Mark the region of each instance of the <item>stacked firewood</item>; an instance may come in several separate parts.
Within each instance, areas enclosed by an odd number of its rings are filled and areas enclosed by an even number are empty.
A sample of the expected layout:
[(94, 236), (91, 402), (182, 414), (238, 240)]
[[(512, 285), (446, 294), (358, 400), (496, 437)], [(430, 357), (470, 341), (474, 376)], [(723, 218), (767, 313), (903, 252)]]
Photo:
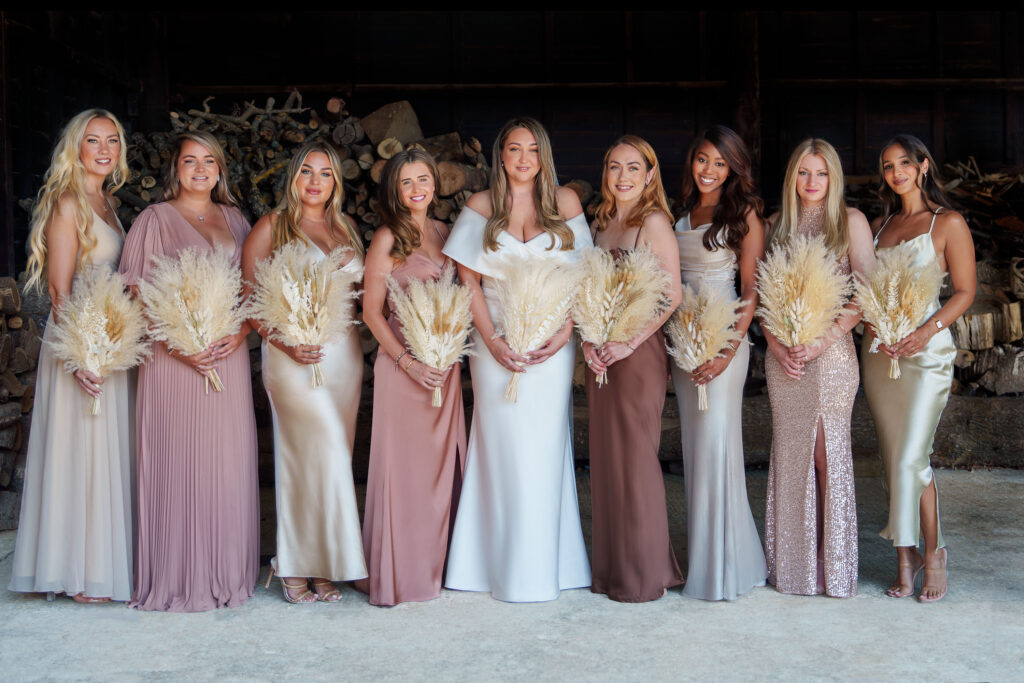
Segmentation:
[(1, 277), (0, 282), (0, 530), (16, 528), (20, 504), (20, 493), (23, 476), (31, 412), (35, 391), (36, 369), (42, 342), (37, 319), (24, 311), (18, 282), (12, 277)]
[(166, 175), (172, 144), (180, 132), (202, 130), (215, 134), (227, 153), (230, 189), (244, 202), (244, 210), (252, 222), (280, 204), (286, 190), (285, 169), (291, 157), (303, 143), (318, 139), (332, 143), (342, 159), (341, 172), (346, 197), (345, 212), (356, 221), (367, 243), (381, 220), (377, 192), (385, 162), (403, 149), (415, 147), (429, 152), (439, 164), (440, 178), (438, 219), (452, 221), (471, 193), (487, 188), (489, 169), (480, 141), (471, 137), (464, 140), (456, 131), (430, 137), (423, 136), (415, 111), (407, 100), (386, 105), (362, 118), (353, 116), (338, 97), (327, 100), (323, 114), (304, 105), (299, 91), (293, 91), (279, 109), (272, 97), (261, 107), (252, 102), (235, 106), (231, 113), (211, 112), (209, 97), (201, 108), (170, 112), (171, 131), (132, 134), (127, 154), (132, 177), (117, 194), (122, 221), (129, 224), (142, 209), (161, 198), (161, 180)]

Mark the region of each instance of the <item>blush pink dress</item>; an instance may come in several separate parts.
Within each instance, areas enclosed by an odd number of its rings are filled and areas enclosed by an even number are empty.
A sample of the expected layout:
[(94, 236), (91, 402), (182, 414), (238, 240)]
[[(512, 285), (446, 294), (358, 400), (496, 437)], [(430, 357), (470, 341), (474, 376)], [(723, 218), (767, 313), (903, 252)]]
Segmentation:
[[(138, 528), (134, 588), (131, 605), (140, 609), (187, 612), (242, 605), (253, 593), (259, 569), (259, 514), (256, 433), (252, 401), (249, 353), (245, 343), (216, 365), (225, 391), (205, 393), (204, 379), (189, 366), (171, 357), (162, 343), (156, 343), (152, 359), (139, 368), (137, 407)], [(125, 242), (120, 268), (128, 285), (135, 285), (151, 273), (153, 255), (175, 255), (186, 246), (208, 251), (210, 245), (170, 204), (160, 203), (145, 209), (134, 222)], [(237, 264), (249, 225), (236, 208), (220, 205), (235, 242), (234, 258)]]
[[(450, 526), (457, 505), (466, 448), (466, 432), (459, 366), (453, 368), (442, 391), (442, 407), (431, 407), (431, 392), (412, 380), (386, 353), (378, 352), (374, 368), (374, 399), (369, 471), (363, 529), (363, 545), (370, 578), (358, 586), (368, 592), (371, 605), (391, 606), (403, 602), (424, 601), (439, 597), (447, 553)], [(404, 290), (411, 280), (437, 279), (443, 270), (425, 254), (416, 251), (390, 273)], [(396, 316), (392, 312), (387, 323), (404, 346), (405, 340)]]

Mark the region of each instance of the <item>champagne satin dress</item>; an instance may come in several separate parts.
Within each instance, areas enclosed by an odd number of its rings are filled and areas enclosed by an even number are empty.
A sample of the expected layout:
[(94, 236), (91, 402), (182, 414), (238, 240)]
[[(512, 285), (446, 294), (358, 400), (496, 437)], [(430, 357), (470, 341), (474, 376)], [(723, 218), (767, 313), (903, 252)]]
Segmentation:
[[(858, 571), (857, 519), (851, 444), (851, 421), (853, 405), (860, 379), (856, 352), (851, 333), (847, 333), (804, 367), (805, 373), (798, 381), (788, 377), (772, 353), (767, 353), (765, 370), (772, 411), (773, 434), (767, 493), (765, 541), (770, 582), (782, 593), (809, 595), (817, 594), (817, 489), (814, 462), (814, 450), (819, 421), (822, 425), (825, 441), (827, 475), (823, 508), (823, 564), (826, 594), (833, 597), (856, 596)], [(825, 212), (824, 206), (801, 211), (796, 233), (806, 235), (821, 235)], [(844, 274), (850, 274), (849, 257), (844, 255), (839, 266)]]
[[(356, 419), (362, 386), (363, 356), (355, 326), (350, 326), (344, 334), (323, 346), (322, 370), (325, 384), (315, 388), (311, 386), (312, 366), (295, 362), (283, 351), (264, 340), (262, 346), (262, 377), (272, 408), (275, 456), (275, 485), (277, 516), (276, 553), (277, 573), (284, 577), (318, 577), (337, 582), (367, 577), (351, 464)], [(362, 273), (362, 263), (358, 256), (354, 256), (341, 270)], [(325, 257), (318, 246), (311, 242), (306, 246), (319, 260)]]
[[(384, 352), (379, 350), (374, 367), (374, 404), (363, 540), (370, 578), (356, 586), (369, 593), (370, 604), (388, 606), (404, 602), (424, 601), (439, 597), (448, 546), (449, 530), (456, 510), (466, 448), (466, 433), (461, 380), (461, 363), (453, 367), (442, 390), (442, 406), (431, 406), (431, 392), (416, 382)], [(404, 290), (410, 281), (439, 279), (443, 269), (424, 253), (414, 252), (392, 270), (391, 275)], [(392, 311), (387, 321), (397, 338), (405, 345), (400, 323)]]
[[(707, 600), (732, 600), (758, 586), (763, 586), (767, 573), (765, 557), (747, 498), (742, 438), (742, 400), (749, 359), (749, 344), (744, 339), (724, 372), (706, 385), (708, 410), (698, 410), (698, 392), (689, 372), (682, 371), (673, 362), (671, 370), (679, 407), (687, 509), (688, 547), (688, 573), (682, 595)], [(679, 247), (682, 282), (697, 289), (705, 281), (720, 287), (736, 299), (734, 284), (737, 257), (732, 250), (723, 247), (711, 252), (704, 247), (702, 240), (709, 224), (692, 229), (687, 215), (676, 223), (676, 235)]]
[[(132, 586), (134, 461), (134, 371), (115, 372), (104, 378), (98, 416), (89, 414), (89, 397), (54, 354), (45, 342), (40, 351), (18, 531), (8, 590), (23, 592), (55, 592), (124, 601), (131, 597)], [(124, 238), (121, 227), (107, 224), (94, 211), (91, 232), (97, 241), (82, 267), (117, 267)], [(44, 342), (51, 340), (52, 312), (43, 335)]]
[[(613, 364), (608, 370), (608, 383), (600, 388), (592, 371), (586, 370), (586, 387), (589, 410), (589, 432), (593, 531), (592, 538), (592, 591), (621, 602), (643, 602), (661, 598), (667, 588), (684, 582), (669, 538), (664, 479), (658, 455), (669, 365), (663, 332), (659, 329), (641, 344), (626, 358)], [(629, 250), (612, 250), (616, 259), (624, 256)]]
[[(947, 327), (935, 334), (918, 354), (899, 358), (901, 377), (895, 380), (889, 378), (890, 359), (884, 353), (868, 353), (872, 340), (869, 334), (864, 336), (861, 358), (864, 388), (876, 427), (881, 455), (886, 471), (886, 486), (889, 498), (889, 517), (887, 526), (879, 533), (898, 547), (917, 546), (920, 539), (920, 498), (933, 477), (930, 460), (935, 432), (950, 393), (956, 349)], [(892, 247), (877, 248), (878, 236), (874, 239), (877, 250), (897, 248), (912, 250), (915, 256), (914, 265), (921, 265), (937, 258), (931, 236), (937, 211), (927, 232)], [(937, 297), (928, 310), (929, 317), (941, 307)], [(946, 546), (939, 527), (937, 548)], [(889, 218), (877, 234), (884, 230)]]

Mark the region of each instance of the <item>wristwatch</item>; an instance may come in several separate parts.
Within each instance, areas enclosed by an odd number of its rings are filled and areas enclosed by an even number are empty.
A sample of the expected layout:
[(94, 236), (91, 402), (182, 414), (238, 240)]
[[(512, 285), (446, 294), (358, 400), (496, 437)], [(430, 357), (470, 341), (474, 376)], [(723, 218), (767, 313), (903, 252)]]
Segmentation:
[(941, 320), (937, 319), (933, 319), (936, 326), (939, 330), (943, 330), (943, 324)]

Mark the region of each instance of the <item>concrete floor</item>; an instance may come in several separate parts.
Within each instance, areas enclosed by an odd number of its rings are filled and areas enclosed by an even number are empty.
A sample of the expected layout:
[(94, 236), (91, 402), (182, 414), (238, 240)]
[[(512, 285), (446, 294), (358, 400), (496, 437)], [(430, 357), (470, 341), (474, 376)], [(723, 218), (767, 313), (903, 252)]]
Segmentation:
[[(117, 604), (82, 606), (61, 598), (48, 605), (43, 596), (0, 592), (0, 680), (69, 679), (273, 680), (278, 679), (561, 679), (632, 680), (717, 679), (1024, 680), (1024, 523), (1024, 471), (937, 471), (945, 533), (949, 545), (950, 593), (933, 606), (884, 597), (896, 564), (894, 551), (875, 533), (883, 526), (886, 500), (874, 466), (859, 464), (857, 485), (860, 526), (860, 595), (849, 600), (786, 596), (764, 587), (732, 603), (708, 603), (682, 598), (677, 589), (658, 601), (641, 605), (618, 604), (584, 590), (565, 591), (557, 601), (540, 604), (504, 604), (486, 595), (445, 591), (439, 600), (384, 609), (370, 606), (365, 597), (346, 586), (341, 604), (290, 605), (283, 602), (276, 583), (269, 592), (261, 587), (244, 607), (199, 614), (139, 613)], [(682, 477), (666, 475), (673, 539), (682, 563), (685, 559), (685, 527)], [(752, 508), (762, 529), (766, 472), (755, 470), (747, 476)], [(9, 580), (14, 532), (0, 533), (0, 586)], [(584, 527), (589, 535), (589, 479), (581, 473), (579, 485)]]

